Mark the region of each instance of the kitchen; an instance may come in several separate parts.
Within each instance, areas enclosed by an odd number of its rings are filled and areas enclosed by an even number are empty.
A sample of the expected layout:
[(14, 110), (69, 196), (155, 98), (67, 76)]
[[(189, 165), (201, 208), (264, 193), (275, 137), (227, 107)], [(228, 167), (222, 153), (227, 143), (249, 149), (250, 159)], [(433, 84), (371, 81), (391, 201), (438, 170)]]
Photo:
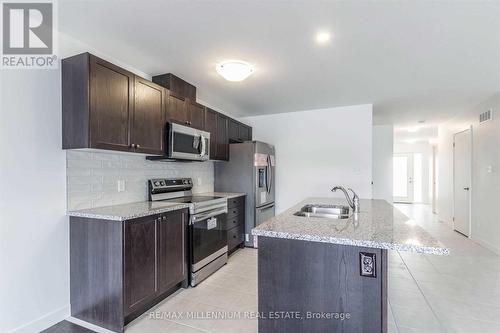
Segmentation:
[[(1, 171), (0, 262), (7, 268), (0, 278), (0, 332), (422, 332), (495, 332), (500, 330), (500, 289), (496, 278), (500, 272), (491, 190), (496, 184), (496, 153), (490, 143), (497, 139), (497, 118), (478, 124), (476, 115), (498, 108), (497, 83), (486, 74), (498, 68), (497, 49), (488, 39), (498, 26), (495, 14), (500, 12), (497, 4), (407, 3), (289, 2), (219, 2), (46, 0), (53, 8), (54, 68), (1, 68), (1, 136), (5, 151)], [(412, 140), (430, 140), (418, 136), (434, 125), (432, 152), (437, 156), (435, 184), (425, 187), (436, 204), (432, 211), (426, 203), (395, 203), (392, 185), (395, 130), (413, 133)], [(454, 227), (454, 208), (449, 185), (454, 182), (452, 136), (469, 126), (474, 127), (472, 185), (458, 187), (470, 189), (471, 235), (459, 234)], [(1, 8), (12, 23), (20, 11), (48, 18), (42, 5), (30, 9), (9, 3)], [(31, 42), (47, 37), (35, 28), (31, 20)], [(482, 67), (469, 46), (479, 41)], [(449, 59), (460, 53), (460, 64)]]

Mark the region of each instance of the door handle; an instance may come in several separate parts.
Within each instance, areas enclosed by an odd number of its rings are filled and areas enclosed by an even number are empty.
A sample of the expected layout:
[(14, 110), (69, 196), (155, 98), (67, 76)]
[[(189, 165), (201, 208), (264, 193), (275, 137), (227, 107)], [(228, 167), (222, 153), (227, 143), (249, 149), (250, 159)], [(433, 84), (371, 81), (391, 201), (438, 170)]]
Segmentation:
[(470, 189), (469, 187), (464, 187), (463, 189), (467, 191), (471, 190)]

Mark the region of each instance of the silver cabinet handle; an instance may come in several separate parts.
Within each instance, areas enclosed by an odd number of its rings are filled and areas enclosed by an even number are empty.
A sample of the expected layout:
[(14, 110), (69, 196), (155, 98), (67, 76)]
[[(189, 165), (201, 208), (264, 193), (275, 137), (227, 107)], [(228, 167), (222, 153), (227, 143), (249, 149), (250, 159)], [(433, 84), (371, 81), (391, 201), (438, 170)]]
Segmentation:
[(163, 221), (166, 221), (167, 219), (166, 215), (165, 217), (164, 215), (162, 218)]

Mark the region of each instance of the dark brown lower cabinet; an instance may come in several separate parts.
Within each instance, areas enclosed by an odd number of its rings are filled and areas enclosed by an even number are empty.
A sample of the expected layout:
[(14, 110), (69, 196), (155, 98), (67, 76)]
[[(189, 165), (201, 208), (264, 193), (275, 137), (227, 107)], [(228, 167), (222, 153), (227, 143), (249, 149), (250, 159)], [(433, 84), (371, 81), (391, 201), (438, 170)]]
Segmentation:
[(117, 221), (76, 217), (70, 217), (70, 251), (71, 313), (74, 317), (116, 332), (123, 332), (125, 325), (181, 287), (187, 287), (187, 244), (186, 231), (188, 219), (188, 209), (174, 211), (125, 221)]
[(180, 281), (184, 280), (187, 275), (187, 268), (185, 260), (179, 260), (179, 258), (186, 258), (186, 245), (184, 240), (186, 239), (187, 218), (185, 212), (181, 211), (176, 211), (171, 213), (159, 222), (157, 228), (157, 241), (158, 239), (157, 250), (158, 255), (157, 276), (158, 292), (161, 294), (169, 290)]
[(156, 251), (155, 246), (156, 242), (157, 216), (146, 217), (124, 222), (124, 254), (125, 314), (128, 314), (139, 308), (155, 297), (157, 292), (155, 271), (157, 263)]
[(245, 221), (245, 196), (239, 196), (241, 197), (232, 198), (228, 199), (228, 213), (226, 214), (225, 227), (227, 234), (228, 252), (231, 253), (244, 245)]
[[(327, 333), (333, 332), (354, 333), (387, 333), (387, 254), (388, 250), (318, 242), (266, 237), (258, 236), (258, 310), (261, 315), (258, 320), (258, 333), (299, 333), (304, 332)], [(373, 256), (372, 276), (361, 276), (361, 270), (364, 262), (361, 254)]]

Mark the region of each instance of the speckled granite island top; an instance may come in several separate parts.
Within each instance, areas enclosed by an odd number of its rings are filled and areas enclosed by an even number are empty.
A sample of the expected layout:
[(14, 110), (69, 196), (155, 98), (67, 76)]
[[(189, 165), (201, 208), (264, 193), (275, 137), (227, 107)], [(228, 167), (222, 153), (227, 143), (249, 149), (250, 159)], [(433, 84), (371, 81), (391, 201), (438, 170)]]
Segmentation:
[(143, 202), (129, 203), (125, 204), (101, 207), (81, 210), (71, 211), (67, 212), (69, 216), (78, 217), (107, 220), (122, 221), (158, 214), (185, 208), (189, 208), (187, 204), (158, 201), (155, 202), (145, 201)]
[(346, 245), (396, 250), (441, 255), (449, 255), (449, 250), (413, 221), (396, 208), (384, 200), (360, 200), (361, 212), (346, 219), (336, 219), (305, 217), (295, 216), (294, 213), (300, 210), (305, 204), (346, 204), (345, 200), (330, 198), (309, 198), (251, 230), (253, 235), (277, 238), (281, 238)]

